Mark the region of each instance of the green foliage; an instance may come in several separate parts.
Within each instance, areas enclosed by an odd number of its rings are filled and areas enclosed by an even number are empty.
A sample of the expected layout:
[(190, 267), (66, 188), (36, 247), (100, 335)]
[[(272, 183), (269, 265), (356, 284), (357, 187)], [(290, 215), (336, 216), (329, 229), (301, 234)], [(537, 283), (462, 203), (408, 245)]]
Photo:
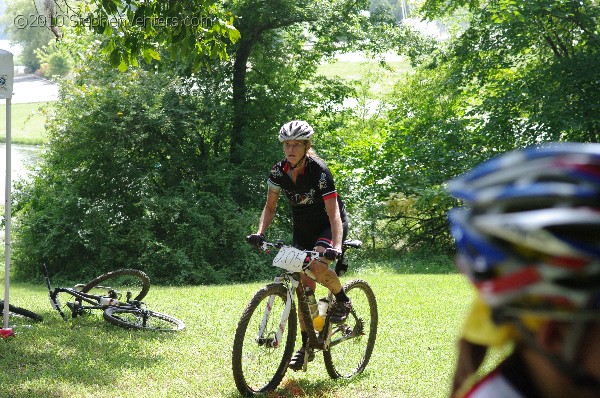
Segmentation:
[(364, 181), (376, 182), (374, 192), (387, 207), (381, 207), (381, 216), (375, 224), (387, 243), (410, 248), (423, 245), (449, 248), (451, 241), (447, 234), (445, 211), (455, 203), (444, 194), (443, 183), (495, 154), (519, 147), (547, 141), (570, 141), (597, 142), (599, 137), (600, 71), (596, 66), (600, 61), (600, 43), (597, 23), (600, 11), (594, 1), (575, 2), (525, 2), (503, 1), (488, 3), (480, 8), (478, 1), (425, 2), (423, 12), (430, 16), (441, 16), (464, 7), (469, 7), (470, 13), (464, 29), (454, 39), (419, 57), (416, 72), (399, 81), (393, 94), (380, 161), (365, 170)]
[(42, 19), (37, 18), (38, 14), (34, 1), (28, 0), (14, 0), (7, 3), (6, 12), (0, 18), (5, 27), (11, 41), (18, 44), (22, 47), (22, 51), (20, 55), (20, 60), (27, 68), (31, 72), (38, 70), (40, 66), (40, 62), (36, 54), (36, 50), (47, 44), (54, 36), (45, 24)]
[(140, 71), (125, 75), (105, 68), (83, 70), (63, 83), (71, 88), (63, 100), (56, 104), (56, 117), (48, 123), (50, 142), (32, 183), (18, 187), (15, 193), (15, 212), (18, 217), (14, 255), (15, 277), (23, 279), (39, 275), (41, 262), (46, 263), (52, 272), (75, 278), (88, 278), (97, 273), (124, 267), (134, 267), (148, 272), (155, 281), (182, 284), (199, 284), (248, 279), (260, 275), (260, 268), (242, 239), (251, 229), (254, 218), (238, 206), (232, 196), (232, 187), (237, 184), (238, 171), (229, 167), (219, 151), (203, 148), (202, 130), (196, 127), (204, 123), (197, 109), (202, 98), (186, 92), (185, 84), (176, 78)]
[(457, 40), (445, 61), (455, 65), (453, 74), (464, 96), (474, 98), (468, 115), (479, 122), (473, 126), (483, 135), (499, 143), (508, 141), (515, 145), (525, 145), (548, 140), (597, 141), (598, 127), (595, 115), (598, 108), (598, 69), (592, 66), (598, 63), (600, 41), (597, 32), (597, 22), (600, 11), (594, 2), (561, 2), (519, 3), (501, 2), (497, 5), (475, 12), (470, 22), (470, 26)]
[(409, 3), (408, 1), (396, 0), (371, 0), (369, 7), (369, 11), (372, 13), (380, 13), (384, 12), (389, 13), (393, 16), (394, 20), (398, 22), (401, 22), (408, 17), (413, 7)]
[[(227, 280), (250, 280), (262, 276), (256, 257), (244, 243), (244, 237), (255, 229), (266, 190), (264, 181), (272, 165), (282, 157), (281, 147), (275, 137), (281, 124), (296, 117), (310, 120), (320, 132), (316, 145), (327, 153), (334, 143), (327, 140), (327, 130), (352, 123), (352, 112), (341, 107), (342, 102), (355, 93), (343, 81), (316, 75), (317, 64), (336, 49), (335, 35), (345, 34), (344, 48), (348, 50), (367, 35), (359, 28), (369, 21), (360, 16), (343, 25), (352, 29), (342, 29), (335, 21), (345, 9), (358, 14), (361, 4), (341, 2), (315, 2), (315, 8), (308, 9), (292, 2), (271, 5), (273, 14), (290, 12), (301, 19), (281, 25), (266, 26), (248, 54), (248, 68), (243, 64), (243, 80), (239, 81), (232, 72), (235, 62), (215, 60), (196, 72), (197, 57), (193, 54), (180, 60), (164, 57), (157, 69), (146, 65), (120, 74), (97, 60), (97, 44), (104, 48), (111, 35), (85, 35), (81, 41), (67, 28), (61, 44), (71, 44), (84, 65), (61, 84), (62, 99), (49, 123), (50, 144), (33, 182), (17, 189), (15, 211), (19, 213), (15, 251), (16, 276), (20, 278), (34, 278), (41, 262), (46, 262), (52, 270), (75, 278), (125, 266), (142, 268), (158, 281), (180, 284), (217, 283)], [(238, 146), (241, 162), (232, 164), (227, 157), (233, 142), (232, 126), (243, 117), (243, 145)], [(289, 238), (289, 213), (283, 202), (279, 216), (269, 232), (271, 238)], [(246, 11), (244, 22), (253, 26), (265, 21), (265, 14), (256, 12), (255, 2), (234, 2), (236, 11)], [(245, 87), (243, 108), (230, 107), (240, 83)], [(306, 17), (317, 17), (318, 23), (306, 25)], [(243, 41), (231, 48), (241, 52)], [(322, 36), (310, 36), (310, 29)], [(306, 45), (316, 39), (312, 47)]]
[[(398, 28), (388, 12), (365, 13), (366, 1), (264, 1), (236, 0), (214, 9), (221, 15), (240, 15), (234, 23), (241, 36), (235, 43), (229, 26), (219, 31), (220, 36), (196, 52), (188, 41), (194, 32), (183, 29), (177, 37), (157, 26), (142, 38), (140, 27), (129, 24), (135, 15), (158, 15), (158, 2), (125, 2), (122, 10), (110, 1), (89, 12), (111, 14), (122, 12), (121, 27), (102, 26), (93, 37), (121, 69), (137, 64), (138, 55), (152, 62), (119, 74), (91, 58), (83, 58), (89, 66), (78, 71), (62, 88), (63, 99), (50, 123), (51, 143), (35, 181), (17, 191), (17, 272), (21, 278), (33, 274), (42, 260), (66, 274), (87, 276), (94, 270), (138, 265), (160, 281), (182, 284), (254, 279), (262, 275), (254, 254), (242, 244), (244, 236), (253, 231), (265, 198), (264, 180), (271, 166), (283, 156), (275, 134), (283, 122), (296, 118), (309, 120), (316, 130), (315, 148), (331, 167), (351, 217), (351, 235), (367, 242), (372, 249), (407, 250), (430, 249), (451, 250), (445, 212), (456, 203), (444, 193), (444, 182), (492, 155), (517, 147), (550, 140), (598, 141), (600, 110), (598, 12), (593, 2), (493, 2), (480, 9), (479, 2), (427, 0), (422, 13), (441, 16), (466, 6), (470, 11), (456, 37), (442, 44), (407, 27)], [(392, 49), (409, 57), (414, 70), (402, 74), (393, 90), (372, 90), (382, 76), (374, 70), (351, 82), (317, 74), (317, 66), (337, 53), (359, 48), (377, 60), (377, 52)], [(287, 237), (290, 221), (284, 206), (268, 235), (273, 238)], [(183, 11), (180, 2), (171, 2), (164, 13), (198, 11), (199, 3)], [(77, 52), (90, 55), (99, 47), (92, 45)], [(343, 106), (351, 98), (357, 106)]]
[(61, 43), (54, 41), (47, 45), (35, 51), (41, 66), (40, 70), (44, 73), (38, 73), (44, 76), (51, 78), (56, 76), (61, 77), (67, 75), (72, 68), (73, 60), (71, 53), (67, 47)]
[(112, 65), (123, 72), (129, 67), (136, 67), (141, 59), (150, 64), (161, 59), (161, 52), (173, 58), (189, 58), (196, 69), (216, 59), (228, 59), (228, 47), (239, 39), (239, 33), (233, 25), (234, 17), (231, 13), (224, 10), (221, 2), (213, 0), (184, 2), (178, 1), (165, 2), (158, 0), (129, 0), (123, 1), (101, 0), (90, 0), (64, 6), (57, 2), (47, 2), (47, 8), (39, 11), (53, 21), (67, 21), (81, 33), (91, 33), (103, 36), (101, 52)]

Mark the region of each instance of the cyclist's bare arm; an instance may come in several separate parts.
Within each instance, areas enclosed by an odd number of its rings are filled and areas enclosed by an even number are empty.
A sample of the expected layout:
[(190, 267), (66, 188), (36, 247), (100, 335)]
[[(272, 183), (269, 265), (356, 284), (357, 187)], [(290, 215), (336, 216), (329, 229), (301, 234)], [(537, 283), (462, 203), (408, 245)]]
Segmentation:
[(343, 228), (339, 208), (337, 199), (335, 197), (324, 201), (325, 206), (331, 227), (332, 231), (332, 241), (333, 248), (337, 249), (341, 251), (343, 234)]
[(264, 234), (272, 222), (274, 218), (276, 213), (276, 209), (280, 191), (271, 187), (268, 188), (268, 189), (266, 202), (260, 218), (257, 234)]

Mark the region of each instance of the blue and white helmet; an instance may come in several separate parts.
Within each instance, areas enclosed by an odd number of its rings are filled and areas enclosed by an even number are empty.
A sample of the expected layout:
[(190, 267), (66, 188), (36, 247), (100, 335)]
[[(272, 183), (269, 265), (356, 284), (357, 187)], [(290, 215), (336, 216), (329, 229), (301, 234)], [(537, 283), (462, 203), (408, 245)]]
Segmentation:
[(284, 124), (281, 128), (279, 132), (279, 141), (282, 142), (292, 140), (311, 140), (314, 134), (314, 130), (308, 123), (304, 121), (295, 120)]
[(448, 183), (448, 191), (455, 197), (465, 202), (465, 207), (453, 209), (449, 214), (451, 230), (456, 242), (458, 267), (473, 282), (483, 300), (492, 308), (527, 309), (547, 313), (549, 317), (585, 312), (597, 319), (600, 315), (600, 214), (600, 144), (557, 143), (509, 152), (485, 162)]

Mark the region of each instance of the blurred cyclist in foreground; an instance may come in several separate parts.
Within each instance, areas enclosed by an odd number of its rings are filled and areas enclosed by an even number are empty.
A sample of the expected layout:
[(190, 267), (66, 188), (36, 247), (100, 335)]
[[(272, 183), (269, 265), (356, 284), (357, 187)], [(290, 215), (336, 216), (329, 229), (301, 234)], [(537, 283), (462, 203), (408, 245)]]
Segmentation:
[[(451, 194), (465, 203), (465, 207), (453, 209), (448, 216), (457, 248), (457, 265), (473, 284), (479, 294), (465, 325), (453, 388), (453, 395), (473, 398), (550, 397), (565, 398), (600, 397), (600, 144), (560, 143), (510, 152), (483, 163), (467, 173), (449, 182), (448, 189)], [(476, 371), (484, 358), (487, 346), (500, 344), (507, 341), (514, 343), (512, 353), (493, 371), (476, 381), (468, 374)]]

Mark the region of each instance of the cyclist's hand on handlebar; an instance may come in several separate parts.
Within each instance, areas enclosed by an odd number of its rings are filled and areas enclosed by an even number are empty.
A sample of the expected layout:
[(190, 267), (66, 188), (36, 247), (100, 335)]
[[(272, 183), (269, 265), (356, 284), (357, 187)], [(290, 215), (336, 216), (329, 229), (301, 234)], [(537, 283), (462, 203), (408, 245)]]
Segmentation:
[(258, 246), (262, 245), (265, 241), (265, 235), (261, 233), (262, 234), (253, 234), (248, 236), (247, 239), (248, 243), (252, 244), (250, 245)]
[(324, 257), (329, 260), (332, 261), (336, 260), (341, 254), (341, 251), (337, 249), (333, 248), (327, 248), (323, 254)]

